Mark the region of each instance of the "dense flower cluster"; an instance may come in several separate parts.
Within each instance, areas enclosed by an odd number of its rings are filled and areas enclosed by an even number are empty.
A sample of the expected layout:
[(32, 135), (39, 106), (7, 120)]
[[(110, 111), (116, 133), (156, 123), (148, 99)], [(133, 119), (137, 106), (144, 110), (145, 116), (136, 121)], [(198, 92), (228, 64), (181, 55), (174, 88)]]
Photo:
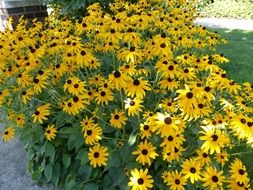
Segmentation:
[[(111, 173), (112, 169), (118, 168), (125, 171), (126, 180), (122, 180), (118, 186), (128, 185), (132, 190), (143, 190), (156, 187), (161, 189), (167, 187), (176, 190), (195, 187), (202, 187), (206, 189), (250, 189), (250, 181), (245, 165), (240, 159), (233, 156), (239, 141), (250, 145), (253, 141), (252, 113), (253, 85), (246, 83), (242, 86), (227, 78), (226, 72), (218, 66), (229, 61), (225, 56), (215, 52), (215, 45), (227, 42), (216, 33), (208, 31), (205, 27), (193, 25), (194, 11), (188, 0), (140, 0), (135, 4), (119, 0), (110, 5), (110, 14), (103, 11), (99, 4), (94, 4), (88, 7), (87, 14), (84, 18), (73, 23), (68, 20), (56, 20), (50, 17), (43, 23), (35, 21), (29, 29), (25, 20), (21, 20), (16, 29), (6, 31), (0, 35), (0, 103), (4, 112), (6, 128), (3, 132), (3, 140), (7, 141), (14, 137), (15, 131), (32, 135), (31, 143), (35, 142), (41, 146), (50, 143), (65, 150), (65, 157), (69, 150), (76, 156), (81, 149), (88, 152), (80, 156), (87, 158), (94, 171), (100, 171), (91, 174), (101, 182), (101, 174)], [(72, 156), (69, 162), (64, 161), (65, 166), (75, 162)], [(82, 141), (77, 141), (76, 133), (82, 136)], [(100, 166), (104, 170), (96, 170)], [(76, 132), (67, 133), (72, 130)], [(54, 157), (56, 163), (58, 158)]]

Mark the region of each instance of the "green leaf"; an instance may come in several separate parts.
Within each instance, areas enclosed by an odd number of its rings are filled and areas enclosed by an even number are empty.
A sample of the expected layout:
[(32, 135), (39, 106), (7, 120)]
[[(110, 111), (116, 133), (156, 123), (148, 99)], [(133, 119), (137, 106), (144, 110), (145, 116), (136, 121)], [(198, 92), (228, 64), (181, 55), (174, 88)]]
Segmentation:
[(53, 172), (52, 179), (51, 179), (55, 187), (57, 187), (59, 182), (61, 172), (60, 174), (60, 168), (61, 168), (59, 163), (56, 163), (53, 169)]
[(77, 183), (76, 183), (75, 179), (73, 179), (71, 180), (66, 182), (65, 185), (65, 189), (68, 190), (73, 190)]
[(81, 166), (85, 165), (86, 164), (89, 162), (88, 155), (88, 151), (85, 149), (83, 149), (79, 151), (76, 157), (77, 160), (78, 158), (81, 162)]
[(28, 160), (32, 160), (35, 154), (34, 150), (31, 149), (27, 151), (26, 156)]
[(125, 163), (132, 159), (133, 159), (132, 152), (132, 147), (130, 147), (128, 143), (125, 143), (119, 150), (120, 155), (123, 161), (123, 163)]
[(119, 151), (117, 151), (119, 150), (115, 151), (111, 153), (109, 158), (108, 165), (106, 166), (107, 168), (114, 167), (120, 167), (121, 165), (121, 161), (122, 163)]
[(38, 167), (36, 170), (31, 172), (31, 174), (32, 180), (36, 180), (40, 178), (43, 170), (41, 167)]
[(53, 161), (55, 156), (55, 148), (53, 144), (48, 142), (46, 145), (45, 150), (45, 156), (46, 156), (50, 157), (50, 161), (54, 162)]
[(126, 176), (124, 172), (124, 169), (122, 168), (118, 168), (112, 167), (114, 168), (109, 168), (108, 171), (109, 175), (112, 180), (112, 183), (114, 187), (119, 186), (126, 180)]
[(52, 163), (50, 163), (45, 167), (44, 172), (44, 174), (48, 182), (49, 181), (50, 181), (52, 177), (53, 171), (53, 167)]
[(71, 156), (67, 154), (64, 154), (62, 158), (63, 163), (65, 168), (68, 168), (71, 162)]
[(95, 183), (88, 183), (84, 185), (83, 190), (98, 190), (99, 188), (97, 184)]
[(90, 179), (91, 174), (93, 169), (90, 165), (85, 165), (81, 167), (80, 167), (78, 171), (78, 175), (82, 177), (80, 178), (84, 181)]
[(56, 117), (55, 116), (56, 124), (57, 128), (61, 127), (65, 124), (66, 114), (65, 112), (61, 111), (61, 113), (60, 111)]
[(136, 142), (137, 134), (132, 134), (134, 133), (130, 134), (128, 142), (129, 145), (131, 146)]

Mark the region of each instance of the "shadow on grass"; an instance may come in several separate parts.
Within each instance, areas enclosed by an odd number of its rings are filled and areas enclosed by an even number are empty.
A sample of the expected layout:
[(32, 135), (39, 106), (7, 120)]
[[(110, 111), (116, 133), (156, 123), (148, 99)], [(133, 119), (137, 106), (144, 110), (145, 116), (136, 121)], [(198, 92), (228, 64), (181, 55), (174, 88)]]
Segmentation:
[(238, 83), (249, 82), (253, 83), (253, 31), (237, 30), (219, 29), (214, 30), (216, 31), (222, 36), (228, 40), (228, 44), (224, 45), (221, 45), (217, 47), (217, 52), (222, 53), (227, 56), (230, 60), (231, 61), (227, 64), (222, 65), (221, 67), (226, 70), (228, 75), (230, 79), (232, 79)]

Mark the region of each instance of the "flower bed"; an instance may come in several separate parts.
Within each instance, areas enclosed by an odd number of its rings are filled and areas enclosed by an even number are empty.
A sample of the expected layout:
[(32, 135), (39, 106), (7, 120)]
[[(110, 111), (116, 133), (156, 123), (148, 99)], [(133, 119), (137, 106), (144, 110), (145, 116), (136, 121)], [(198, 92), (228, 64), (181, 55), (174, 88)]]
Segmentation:
[(207, 31), (205, 27), (193, 25), (194, 8), (184, 0), (178, 1), (141, 0), (136, 3), (118, 1), (110, 5), (110, 13), (104, 12), (98, 3), (88, 7), (86, 16), (74, 23), (66, 19), (60, 20), (50, 17), (43, 23), (34, 21), (33, 27), (28, 28), (26, 21), (21, 20), (15, 31), (8, 30), (0, 35), (1, 87), (0, 103), (4, 112), (3, 119), (6, 127), (3, 132), (3, 140), (8, 141), (17, 133), (26, 148), (32, 178), (42, 183), (50, 182), (65, 189), (167, 189), (192, 189), (196, 188), (215, 189), (240, 189), (250, 188), (250, 181), (245, 165), (239, 158), (235, 157), (241, 142), (250, 149), (253, 135), (252, 124), (252, 109), (253, 87), (250, 83), (239, 85), (226, 77), (226, 72), (218, 66), (229, 61), (223, 54), (215, 52), (215, 45), (227, 42), (214, 32)]

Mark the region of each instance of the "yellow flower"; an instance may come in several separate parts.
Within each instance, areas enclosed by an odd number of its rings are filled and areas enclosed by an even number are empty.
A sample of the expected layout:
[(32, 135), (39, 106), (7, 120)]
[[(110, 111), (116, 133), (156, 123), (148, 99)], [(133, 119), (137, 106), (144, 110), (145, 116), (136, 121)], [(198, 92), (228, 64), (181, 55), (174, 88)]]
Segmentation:
[(46, 128), (45, 133), (45, 137), (46, 137), (48, 141), (50, 141), (54, 139), (55, 139), (57, 131), (57, 127), (56, 129), (55, 125), (50, 125)]
[(13, 127), (10, 127), (6, 128), (3, 132), (2, 137), (4, 142), (7, 142), (11, 140), (12, 139), (14, 139), (15, 131)]
[(37, 121), (41, 124), (49, 118), (46, 117), (50, 115), (50, 109), (51, 105), (48, 103), (43, 105), (42, 105), (38, 107), (32, 116), (33, 118), (33, 123), (36, 123)]
[(148, 91), (150, 91), (151, 90), (149, 82), (146, 80), (141, 79), (143, 78), (135, 79), (129, 78), (131, 79), (127, 82), (127, 86), (125, 92), (126, 90), (127, 95), (132, 97), (136, 96), (137, 98), (142, 99), (146, 96), (146, 94), (145, 90)]
[(107, 165), (108, 155), (109, 157), (108, 149), (107, 147), (101, 146), (99, 145), (101, 144), (98, 144), (94, 146), (89, 149), (88, 158), (90, 161), (90, 165), (92, 165), (95, 169), (98, 165), (99, 167), (103, 166), (106, 166)]
[(201, 179), (201, 168), (202, 170), (201, 163), (197, 160), (199, 159), (195, 159), (191, 158), (186, 160), (182, 163), (182, 173), (185, 174), (185, 177), (190, 179), (191, 183), (195, 183), (197, 181)]
[(84, 128), (83, 133), (84, 131), (84, 135), (85, 143), (91, 145), (95, 145), (93, 144), (99, 143), (97, 142), (103, 138), (101, 137), (103, 132), (101, 127), (100, 127), (96, 124), (91, 124), (93, 125), (88, 125)]
[(206, 152), (210, 151), (210, 154), (216, 153), (220, 153), (222, 148), (226, 147), (224, 146), (229, 146), (230, 142), (230, 140), (226, 133), (225, 132), (218, 129), (215, 129), (216, 128), (210, 125), (211, 126), (203, 126), (204, 131), (199, 133), (203, 134), (203, 135), (199, 137), (201, 141), (202, 139), (204, 142), (200, 148)]
[(143, 105), (140, 104), (143, 102), (142, 100), (137, 98), (136, 96), (133, 100), (129, 98), (123, 102), (125, 102), (125, 109), (128, 109), (128, 114), (129, 116), (133, 115), (132, 116), (136, 115), (140, 112), (142, 111)]
[(110, 121), (109, 121), (111, 125), (117, 128), (121, 128), (124, 127), (125, 123), (126, 125), (127, 117), (125, 116), (125, 112), (120, 110), (115, 110), (112, 114), (111, 112), (111, 117)]
[(146, 139), (143, 143), (142, 141), (138, 146), (138, 149), (131, 154), (136, 155), (138, 155), (136, 159), (137, 161), (143, 165), (147, 164), (150, 165), (151, 165), (151, 161), (150, 158), (154, 159), (159, 155), (155, 152), (156, 148), (157, 147), (154, 147), (152, 143), (147, 141)]
[(203, 186), (206, 188), (211, 189), (209, 190), (218, 189), (223, 189), (223, 186), (222, 188), (224, 181), (225, 183), (225, 177), (221, 174), (223, 174), (223, 171), (217, 171), (215, 167), (210, 167), (212, 166), (208, 167), (207, 166), (205, 173), (204, 171), (202, 181), (204, 182)]
[(128, 186), (131, 187), (131, 190), (147, 190), (152, 188), (154, 180), (153, 180), (151, 175), (148, 175), (148, 169), (143, 170), (143, 169), (138, 170), (138, 169), (134, 168), (136, 169), (134, 169), (130, 171), (131, 175), (130, 180), (128, 183)]

